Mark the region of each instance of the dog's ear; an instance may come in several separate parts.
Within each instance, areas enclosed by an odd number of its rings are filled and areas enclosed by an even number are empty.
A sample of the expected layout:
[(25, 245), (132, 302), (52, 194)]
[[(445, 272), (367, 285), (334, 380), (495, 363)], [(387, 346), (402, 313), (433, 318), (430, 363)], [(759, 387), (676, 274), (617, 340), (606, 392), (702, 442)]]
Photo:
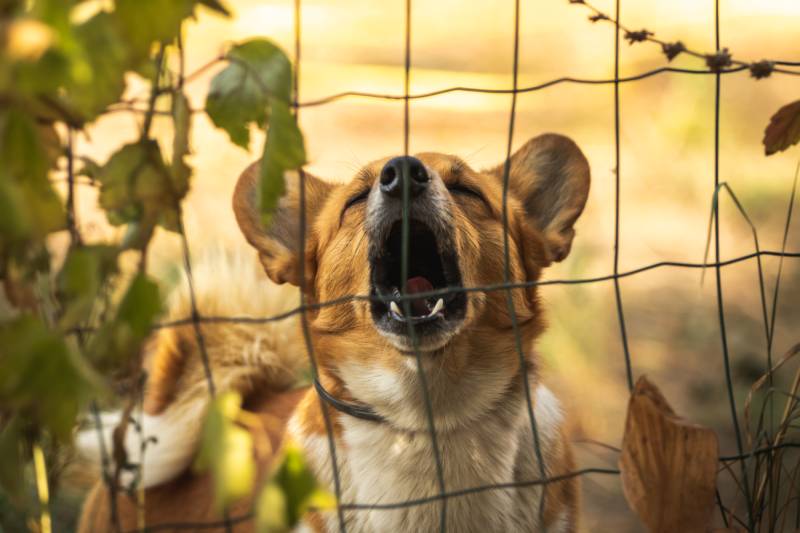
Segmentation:
[[(247, 241), (258, 251), (260, 260), (268, 276), (278, 284), (289, 283), (297, 286), (301, 285), (298, 260), (302, 257), (306, 264), (306, 283), (314, 278), (313, 264), (305, 250), (300, 252), (300, 205), (299, 185), (300, 177), (298, 172), (287, 172), (284, 177), (286, 186), (285, 193), (281, 198), (267, 228), (262, 224), (258, 202), (260, 163), (256, 162), (244, 171), (237, 182), (233, 198), (233, 208), (237, 222)], [(304, 172), (305, 191), (306, 249), (310, 245), (313, 222), (334, 186)]]
[[(590, 181), (590, 170), (587, 160), (576, 144), (570, 138), (557, 134), (544, 134), (528, 140), (510, 159), (509, 178), (509, 191), (523, 204), (528, 222), (543, 234), (549, 261), (561, 261), (568, 255), (575, 232), (573, 225), (582, 212), (588, 196)], [(505, 162), (489, 172), (502, 181), (505, 171)]]

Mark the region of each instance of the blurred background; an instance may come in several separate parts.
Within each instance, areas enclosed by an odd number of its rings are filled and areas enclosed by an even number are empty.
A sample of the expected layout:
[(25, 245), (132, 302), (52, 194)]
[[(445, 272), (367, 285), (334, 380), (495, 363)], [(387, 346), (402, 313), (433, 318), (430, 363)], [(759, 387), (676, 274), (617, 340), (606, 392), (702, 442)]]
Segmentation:
[[(667, 73), (621, 86), (620, 272), (662, 261), (703, 262), (713, 193), (714, 76)], [(662, 390), (680, 415), (718, 431), (723, 455), (736, 453), (726, 389), (713, 270), (663, 267), (620, 280), (634, 377), (647, 374)], [(612, 281), (589, 284), (541, 288), (550, 327), (539, 343), (546, 381), (559, 392), (567, 407), (580, 466), (616, 467), (617, 453), (590, 440), (617, 447), (621, 444), (628, 390)], [(302, 7), (302, 55), (299, 89), (301, 103), (349, 90), (403, 95), (404, 1), (304, 0)], [(547, 279), (588, 278), (613, 273), (615, 159), (613, 85), (563, 84), (518, 96), (515, 146), (542, 132), (555, 131), (571, 136), (588, 156), (593, 172), (592, 190), (570, 258), (546, 272)], [(800, 77), (777, 74), (757, 82), (745, 71), (722, 76), (720, 180), (729, 183), (757, 227), (761, 249), (780, 250), (795, 169), (800, 152), (797, 147), (767, 159), (761, 142), (764, 128), (777, 108), (800, 97)], [(500, 89), (511, 88), (514, 2), (440, 0), (413, 4), (411, 94), (459, 86)], [(520, 87), (564, 77), (612, 79), (614, 24), (588, 22), (589, 9), (560, 0), (542, 0), (521, 5)], [(348, 180), (365, 163), (403, 150), (403, 102), (351, 97), (300, 110), (311, 172), (329, 180)], [(505, 155), (511, 96), (455, 92), (410, 102), (411, 150), (457, 153), (476, 169), (496, 165)], [(191, 162), (196, 171), (185, 207), (186, 228), (192, 250), (245, 246), (229, 207), (237, 175), (260, 153), (263, 137), (255, 134), (250, 152), (239, 149), (201, 113), (194, 115)], [(721, 41), (738, 60), (751, 61), (765, 58), (800, 61), (800, 3), (794, 0), (722, 0)], [(745, 260), (721, 270), (735, 395), (741, 417), (747, 391), (766, 368), (766, 348), (756, 260)], [(204, 11), (186, 30), (187, 73), (198, 69), (222, 53), (227, 43), (261, 35), (279, 42), (291, 57), (294, 49), (294, 7), (291, 1), (227, 0), (235, 16), (226, 20)], [(692, 50), (714, 51), (714, 2), (639, 0), (622, 4), (622, 23), (634, 30), (645, 28), (667, 41), (681, 40)], [(584, 476), (582, 529), (586, 531), (641, 531), (641, 525), (625, 503), (618, 476)], [(800, 260), (785, 259), (779, 297), (773, 355), (776, 359), (800, 338)], [(103, 116), (80, 141), (78, 152), (102, 162), (122, 143), (137, 139), (140, 117), (125, 112)], [(755, 251), (750, 229), (728, 197), (721, 197), (721, 258), (732, 258)], [(181, 267), (178, 237), (160, 230), (150, 250), (149, 269), (166, 283), (174, 282)], [(118, 235), (95, 206), (95, 189), (85, 186), (78, 197), (79, 223), (84, 236), (97, 241)], [(666, 65), (658, 46), (646, 42), (631, 46), (622, 41), (621, 77)], [(221, 65), (204, 71), (187, 87), (194, 108), (202, 109), (210, 80)], [(762, 257), (768, 306), (771, 302), (779, 258)], [(794, 216), (786, 250), (800, 250), (800, 217)], [(127, 97), (147, 96), (146, 83), (131, 75)], [(782, 370), (776, 385), (786, 389), (798, 366), (792, 363)], [(702, 60), (679, 56), (673, 66), (703, 69)], [(153, 129), (169, 145), (169, 123), (156, 120)], [(596, 0), (597, 8), (613, 15), (614, 1)], [(721, 473), (724, 498), (735, 488)]]

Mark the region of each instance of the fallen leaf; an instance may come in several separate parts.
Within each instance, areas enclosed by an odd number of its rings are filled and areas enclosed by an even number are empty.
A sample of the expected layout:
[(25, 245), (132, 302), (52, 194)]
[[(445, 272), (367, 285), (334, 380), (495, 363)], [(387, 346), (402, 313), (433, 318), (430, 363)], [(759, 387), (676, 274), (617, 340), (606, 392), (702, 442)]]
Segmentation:
[(685, 533), (706, 532), (710, 524), (713, 509), (718, 459), (718, 438), (712, 430), (688, 423), (677, 416), (658, 389), (643, 376), (637, 383), (629, 402), (620, 466), (624, 493), (629, 504), (652, 533), (680, 532)]

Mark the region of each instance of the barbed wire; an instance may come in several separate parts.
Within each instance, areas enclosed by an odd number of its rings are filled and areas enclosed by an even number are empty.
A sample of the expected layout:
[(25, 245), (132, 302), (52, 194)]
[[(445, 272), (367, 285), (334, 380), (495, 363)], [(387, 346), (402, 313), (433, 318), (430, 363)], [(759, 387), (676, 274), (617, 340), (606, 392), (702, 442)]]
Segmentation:
[[(622, 30), (625, 39), (631, 45), (642, 42), (646, 42), (659, 45), (667, 60), (671, 61), (682, 54), (692, 56), (703, 60), (711, 73), (717, 73), (734, 66), (749, 70), (752, 77), (758, 79), (769, 77), (773, 72), (796, 75), (800, 73), (790, 70), (777, 68), (776, 65), (795, 66), (799, 63), (765, 59), (752, 62), (735, 59), (727, 48), (721, 48), (717, 46), (716, 52), (702, 52), (688, 48), (682, 41), (678, 40), (669, 42), (655, 37), (654, 33), (646, 29), (632, 30), (619, 22), (619, 3), (617, 3), (616, 15), (612, 17), (585, 0), (568, 0), (570, 4), (586, 6), (585, 7), (594, 13), (587, 18), (593, 23), (606, 22), (615, 25), (618, 34)], [(719, 28), (717, 13), (719, 5), (715, 4), (715, 29)], [(717, 44), (720, 39), (716, 38)]]

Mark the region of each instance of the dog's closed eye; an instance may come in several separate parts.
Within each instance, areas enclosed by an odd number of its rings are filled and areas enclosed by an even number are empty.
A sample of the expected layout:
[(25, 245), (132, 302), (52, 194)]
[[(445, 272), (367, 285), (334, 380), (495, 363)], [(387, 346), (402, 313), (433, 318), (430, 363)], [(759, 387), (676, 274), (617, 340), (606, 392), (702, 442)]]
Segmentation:
[(349, 209), (358, 205), (365, 202), (369, 195), (371, 189), (365, 189), (358, 192), (349, 197), (345, 203), (340, 214), (339, 221), (340, 226), (343, 223), (345, 215)]
[(454, 195), (476, 198), (486, 204), (487, 202), (485, 198), (482, 193), (461, 183), (453, 183), (447, 185), (447, 189)]
[(370, 192), (369, 188), (364, 190), (359, 192), (349, 198), (346, 202), (342, 211), (342, 216), (350, 208), (366, 200)]

